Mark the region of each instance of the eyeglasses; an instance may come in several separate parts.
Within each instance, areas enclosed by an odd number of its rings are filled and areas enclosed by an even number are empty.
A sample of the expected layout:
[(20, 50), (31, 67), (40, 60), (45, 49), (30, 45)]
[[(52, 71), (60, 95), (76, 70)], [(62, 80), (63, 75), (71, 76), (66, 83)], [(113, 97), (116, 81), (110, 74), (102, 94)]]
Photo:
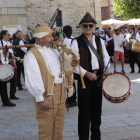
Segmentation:
[(84, 24), (82, 25), (84, 28), (88, 28), (89, 25), (89, 28), (93, 28), (94, 25), (92, 24)]

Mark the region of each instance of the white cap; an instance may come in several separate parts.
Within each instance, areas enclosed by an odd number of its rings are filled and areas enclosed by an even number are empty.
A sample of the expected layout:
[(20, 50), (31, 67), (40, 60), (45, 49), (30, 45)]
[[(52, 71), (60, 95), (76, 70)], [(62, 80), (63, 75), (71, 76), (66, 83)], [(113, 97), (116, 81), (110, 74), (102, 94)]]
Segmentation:
[(105, 30), (101, 29), (100, 32)]

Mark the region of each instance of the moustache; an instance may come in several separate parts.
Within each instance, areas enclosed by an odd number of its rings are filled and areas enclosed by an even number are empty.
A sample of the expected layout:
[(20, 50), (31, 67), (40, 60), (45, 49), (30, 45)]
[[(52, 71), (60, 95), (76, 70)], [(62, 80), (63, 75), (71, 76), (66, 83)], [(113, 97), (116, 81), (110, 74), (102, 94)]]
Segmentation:
[(53, 39), (51, 42), (50, 40), (50, 44), (54, 44), (54, 43)]

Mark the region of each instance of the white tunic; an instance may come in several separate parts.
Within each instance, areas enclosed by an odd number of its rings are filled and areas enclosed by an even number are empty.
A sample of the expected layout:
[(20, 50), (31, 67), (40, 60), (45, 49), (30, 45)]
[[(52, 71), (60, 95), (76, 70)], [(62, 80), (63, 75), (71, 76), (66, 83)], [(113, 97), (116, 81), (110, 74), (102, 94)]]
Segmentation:
[[(99, 69), (99, 65), (98, 60), (94, 53), (93, 52), (88, 45), (91, 55), (91, 62), (92, 70), (94, 70)], [(108, 54), (103, 40), (101, 39), (100, 38), (102, 46), (102, 50), (103, 56), (104, 66), (108, 66), (107, 65), (110, 60), (110, 58)], [(79, 53), (79, 50), (77, 40), (74, 40), (71, 45), (71, 48), (77, 52)], [(94, 34), (92, 39), (93, 41), (93, 45), (97, 51), (97, 47), (95, 41), (95, 36)], [(83, 76), (84, 78), (84, 76), (87, 71), (81, 67), (81, 71)], [(74, 68), (74, 72), (78, 74), (79, 74), (79, 70), (78, 66)]]
[[(21, 47), (20, 49), (25, 52), (27, 51), (27, 48), (25, 47)], [(25, 45), (23, 41), (21, 40), (20, 39), (19, 45)]]
[(71, 36), (71, 38), (66, 38), (68, 37), (64, 38), (64, 42), (67, 44), (69, 45), (67, 46), (71, 46), (72, 37), (73, 38), (75, 38)]
[[(35, 97), (37, 102), (39, 102), (44, 101), (43, 92), (44, 94), (45, 90), (43, 82), (41, 75), (41, 74), (38, 63), (35, 57), (32, 53), (27, 53), (27, 55), (25, 57), (24, 62), (25, 82), (25, 86), (31, 94)], [(48, 47), (42, 47), (38, 45), (36, 45), (37, 48), (40, 52), (44, 58), (47, 66), (51, 74), (55, 76), (55, 83), (62, 83), (63, 81), (63, 79), (59, 77), (60, 71), (60, 63), (58, 57), (54, 51)]]
[[(5, 57), (4, 55), (6, 54), (3, 55), (3, 50), (0, 50), (1, 58), (2, 65), (3, 64), (9, 64), (9, 59), (7, 57), (5, 62)], [(3, 42), (3, 46), (7, 46), (5, 45), (10, 46), (11, 46), (11, 44), (8, 40), (7, 42), (3, 40), (2, 40)], [(8, 49), (9, 52), (13, 54), (13, 50), (12, 49)], [(2, 45), (0, 40), (0, 42), (0, 48)]]

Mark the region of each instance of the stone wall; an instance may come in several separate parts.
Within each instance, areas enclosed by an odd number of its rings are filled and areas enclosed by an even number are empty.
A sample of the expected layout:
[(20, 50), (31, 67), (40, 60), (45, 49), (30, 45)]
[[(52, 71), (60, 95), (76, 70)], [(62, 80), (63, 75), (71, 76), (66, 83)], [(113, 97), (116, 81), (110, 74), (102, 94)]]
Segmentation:
[[(26, 5), (25, 6), (27, 10), (27, 25), (33, 29), (36, 24), (36, 23), (40, 22), (44, 22), (48, 23), (50, 20), (54, 12), (57, 8), (60, 3), (60, 8), (59, 8), (62, 12), (62, 14), (63, 26), (67, 25), (71, 25), (73, 29), (73, 35), (76, 36), (81, 33), (81, 30), (78, 28), (75, 27), (78, 26), (81, 19), (87, 11), (90, 12), (93, 17), (94, 17), (94, 0), (57, 0), (25, 0)], [(99, 23), (100, 25), (100, 20)], [(98, 9), (100, 9), (99, 7)], [(97, 18), (98, 20), (98, 17)]]
[(71, 25), (73, 29), (73, 35), (76, 36), (80, 34), (81, 33), (81, 29), (80, 28), (76, 28), (76, 26), (78, 26), (80, 21), (84, 15), (87, 11), (90, 12), (93, 17), (94, 17), (98, 24), (97, 26), (101, 26), (101, 11), (100, 0), (9, 0), (0, 0), (0, 30), (2, 30), (3, 26), (10, 25), (21, 25), (22, 29), (24, 33), (27, 33), (27, 27), (29, 27), (33, 30), (36, 24), (40, 22), (44, 22), (49, 23), (50, 20), (54, 12), (58, 7), (59, 4), (61, 8), (59, 8), (62, 12), (62, 16), (63, 26), (67, 25)]
[(105, 7), (108, 6), (108, 0), (101, 0), (101, 7)]
[(0, 0), (0, 30), (4, 29), (3, 28), (3, 26), (12, 25), (21, 25), (21, 27), (24, 33), (28, 32), (27, 31), (26, 25), (28, 24), (26, 24), (27, 22), (26, 23), (27, 18), (26, 14), (25, 1), (23, 0)]

